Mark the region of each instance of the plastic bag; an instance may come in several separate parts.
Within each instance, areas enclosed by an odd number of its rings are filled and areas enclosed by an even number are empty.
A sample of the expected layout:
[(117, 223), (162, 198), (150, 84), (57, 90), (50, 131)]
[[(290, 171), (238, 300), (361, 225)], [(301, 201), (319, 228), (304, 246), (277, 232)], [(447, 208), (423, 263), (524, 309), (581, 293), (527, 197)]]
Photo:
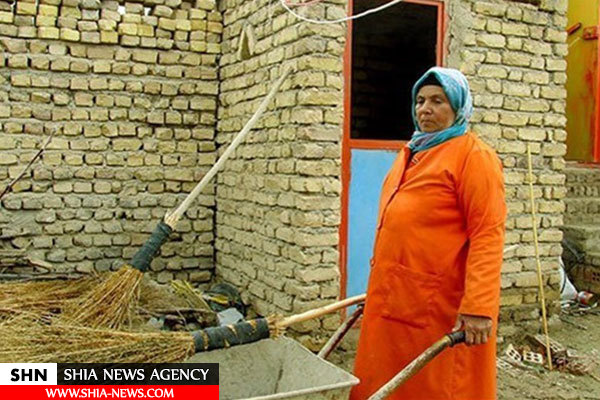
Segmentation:
[(578, 295), (578, 291), (569, 279), (564, 269), (564, 265), (563, 261), (561, 257), (559, 257), (559, 265), (560, 263), (559, 271), (561, 284), (560, 287), (560, 296), (561, 300), (576, 300)]

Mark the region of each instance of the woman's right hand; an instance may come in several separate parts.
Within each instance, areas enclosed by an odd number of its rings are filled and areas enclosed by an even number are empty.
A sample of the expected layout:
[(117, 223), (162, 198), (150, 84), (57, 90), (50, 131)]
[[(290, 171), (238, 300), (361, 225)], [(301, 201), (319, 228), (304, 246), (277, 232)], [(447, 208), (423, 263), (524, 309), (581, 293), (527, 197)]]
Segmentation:
[(463, 328), (465, 332), (465, 344), (471, 345), (486, 344), (491, 334), (493, 325), (492, 320), (488, 317), (463, 314), (459, 314), (452, 332), (455, 332)]

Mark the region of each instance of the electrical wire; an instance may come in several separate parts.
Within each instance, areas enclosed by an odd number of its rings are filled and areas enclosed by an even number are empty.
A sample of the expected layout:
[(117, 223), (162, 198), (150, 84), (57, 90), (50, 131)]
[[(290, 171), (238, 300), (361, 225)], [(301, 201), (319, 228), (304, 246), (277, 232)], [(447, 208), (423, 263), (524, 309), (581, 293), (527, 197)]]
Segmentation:
[(306, 22), (309, 22), (317, 24), (333, 24), (343, 22), (360, 18), (383, 10), (401, 2), (402, 0), (393, 0), (390, 2), (380, 6), (370, 9), (358, 14), (337, 19), (333, 20), (320, 20), (308, 18), (298, 14), (293, 10), (286, 4), (286, 0), (280, 0), (280, 3), (286, 10), (297, 18)]
[(324, 0), (313, 0), (302, 3), (295, 3), (291, 2), (288, 0), (286, 0), (287, 5), (290, 6), (295, 7), (308, 6), (314, 4), (316, 4), (321, 2)]

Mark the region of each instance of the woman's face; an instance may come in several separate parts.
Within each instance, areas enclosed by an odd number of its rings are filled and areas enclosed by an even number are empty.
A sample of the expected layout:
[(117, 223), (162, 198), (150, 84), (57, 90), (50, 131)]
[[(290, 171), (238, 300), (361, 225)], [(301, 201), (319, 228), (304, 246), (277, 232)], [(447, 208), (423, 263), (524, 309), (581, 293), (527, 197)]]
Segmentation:
[(454, 122), (456, 116), (442, 87), (434, 85), (425, 85), (420, 88), (416, 97), (416, 115), (418, 124), (420, 131), (429, 133), (443, 130), (451, 126)]

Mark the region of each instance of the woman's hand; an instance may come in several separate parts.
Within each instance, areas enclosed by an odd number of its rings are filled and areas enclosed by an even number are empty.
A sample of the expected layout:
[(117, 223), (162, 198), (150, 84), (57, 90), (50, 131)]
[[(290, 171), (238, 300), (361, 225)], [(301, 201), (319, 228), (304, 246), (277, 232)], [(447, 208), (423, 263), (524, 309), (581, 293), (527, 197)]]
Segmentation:
[(487, 342), (491, 334), (493, 324), (490, 318), (482, 316), (459, 314), (456, 321), (453, 331), (454, 333), (464, 327), (465, 335), (465, 343), (468, 345), (474, 345), (483, 344)]

